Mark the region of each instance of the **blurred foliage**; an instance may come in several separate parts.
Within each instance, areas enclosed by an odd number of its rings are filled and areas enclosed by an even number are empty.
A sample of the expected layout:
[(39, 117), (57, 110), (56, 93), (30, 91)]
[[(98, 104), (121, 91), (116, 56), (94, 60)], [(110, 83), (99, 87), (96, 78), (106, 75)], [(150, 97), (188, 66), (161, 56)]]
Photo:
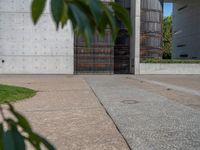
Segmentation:
[(171, 59), (172, 43), (172, 16), (167, 16), (169, 17), (164, 17), (163, 22), (163, 38), (162, 43), (163, 55), (163, 59)]
[(36, 91), (35, 91), (31, 89), (20, 87), (15, 86), (3, 85), (0, 84), (0, 104), (7, 102), (13, 102), (19, 100), (26, 99), (32, 97), (36, 95)]
[[(114, 2), (111, 2), (106, 4), (100, 0), (50, 0), (51, 12), (53, 20), (56, 24), (56, 28), (59, 29), (59, 27), (64, 27), (68, 22), (69, 20), (72, 24), (73, 29), (74, 33), (83, 37), (87, 45), (89, 46), (95, 33), (97, 33), (103, 37), (105, 36), (105, 29), (109, 27), (111, 29), (112, 33), (112, 38), (115, 40), (119, 30), (119, 25), (116, 21), (121, 21), (126, 27), (130, 35), (132, 32), (132, 28), (131, 23), (128, 12), (125, 8), (118, 4)], [(32, 3), (32, 19), (35, 24), (37, 23), (45, 8), (46, 3), (50, 1), (44, 0), (33, 0)]]
[[(54, 146), (51, 144), (44, 138), (38, 134), (33, 131), (29, 123), (25, 117), (16, 111), (12, 105), (8, 104), (6, 105), (8, 106), (6, 109), (4, 104), (4, 110), (1, 104), (0, 109), (1, 116), (3, 121), (0, 124), (0, 150), (26, 150), (27, 148), (27, 142), (31, 144), (36, 150), (41, 150), (43, 146), (44, 147), (49, 150), (55, 150)], [(9, 113), (13, 116), (7, 117), (4, 114), (4, 113), (5, 110), (9, 111)]]

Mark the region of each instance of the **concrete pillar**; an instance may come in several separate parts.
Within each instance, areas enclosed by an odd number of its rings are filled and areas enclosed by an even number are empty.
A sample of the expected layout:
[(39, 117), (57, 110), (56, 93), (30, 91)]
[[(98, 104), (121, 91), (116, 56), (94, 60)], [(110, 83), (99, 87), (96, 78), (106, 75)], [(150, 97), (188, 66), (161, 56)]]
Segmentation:
[(140, 19), (141, 13), (140, 15), (141, 9), (141, 0), (131, 0), (131, 19), (132, 23), (133, 33), (131, 37), (130, 44), (130, 72), (134, 74), (140, 74)]

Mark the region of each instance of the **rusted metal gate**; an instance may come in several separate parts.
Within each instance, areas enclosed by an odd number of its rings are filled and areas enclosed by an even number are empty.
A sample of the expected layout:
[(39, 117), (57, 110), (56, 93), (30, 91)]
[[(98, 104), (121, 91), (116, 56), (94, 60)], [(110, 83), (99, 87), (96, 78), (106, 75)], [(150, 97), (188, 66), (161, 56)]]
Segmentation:
[(114, 51), (111, 33), (110, 29), (107, 29), (105, 38), (102, 39), (99, 35), (96, 34), (93, 39), (92, 44), (92, 45), (90, 48), (86, 47), (84, 41), (81, 37), (75, 36), (75, 74), (113, 74), (114, 70), (113, 64), (114, 62)]
[(161, 50), (162, 42), (162, 28), (163, 10), (163, 0), (141, 0), (141, 58), (161, 58), (162, 54), (162, 48)]
[[(120, 26), (120, 30), (115, 43), (114, 50), (114, 70), (116, 74), (125, 74), (130, 73), (130, 39), (127, 30), (123, 24), (119, 22)], [(130, 14), (130, 6), (131, 8), (130, 0), (116, 0), (115, 2), (120, 4), (126, 8), (129, 12)]]
[[(95, 35), (92, 43), (92, 47), (88, 48), (86, 47), (82, 38), (75, 36), (75, 74), (107, 74), (114, 74), (112, 73), (121, 74), (125, 74), (130, 72), (130, 39), (128, 35), (127, 29), (123, 26), (123, 24), (119, 22), (120, 26), (120, 30), (116, 40), (115, 45), (112, 44), (112, 37), (110, 29), (105, 30), (107, 31), (106, 38), (102, 39), (97, 35)], [(116, 0), (117, 3), (119, 3), (130, 11), (130, 0)]]

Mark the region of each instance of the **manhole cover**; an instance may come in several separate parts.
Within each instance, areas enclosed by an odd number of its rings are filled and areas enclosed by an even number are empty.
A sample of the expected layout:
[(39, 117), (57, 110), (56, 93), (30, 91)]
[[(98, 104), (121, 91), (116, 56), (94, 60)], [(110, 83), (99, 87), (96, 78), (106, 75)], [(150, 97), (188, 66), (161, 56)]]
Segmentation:
[(133, 100), (125, 100), (121, 101), (122, 103), (127, 104), (135, 104), (139, 103), (139, 101)]

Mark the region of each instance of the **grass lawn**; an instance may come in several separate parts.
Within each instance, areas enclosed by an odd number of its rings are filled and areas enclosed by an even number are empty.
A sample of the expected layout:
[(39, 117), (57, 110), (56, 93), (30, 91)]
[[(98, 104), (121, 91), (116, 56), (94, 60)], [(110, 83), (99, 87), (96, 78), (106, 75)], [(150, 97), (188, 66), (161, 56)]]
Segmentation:
[(36, 91), (34, 91), (34, 90), (22, 87), (13, 86), (3, 85), (0, 84), (0, 104), (7, 102), (14, 102), (19, 100), (26, 99), (32, 97), (36, 95)]

